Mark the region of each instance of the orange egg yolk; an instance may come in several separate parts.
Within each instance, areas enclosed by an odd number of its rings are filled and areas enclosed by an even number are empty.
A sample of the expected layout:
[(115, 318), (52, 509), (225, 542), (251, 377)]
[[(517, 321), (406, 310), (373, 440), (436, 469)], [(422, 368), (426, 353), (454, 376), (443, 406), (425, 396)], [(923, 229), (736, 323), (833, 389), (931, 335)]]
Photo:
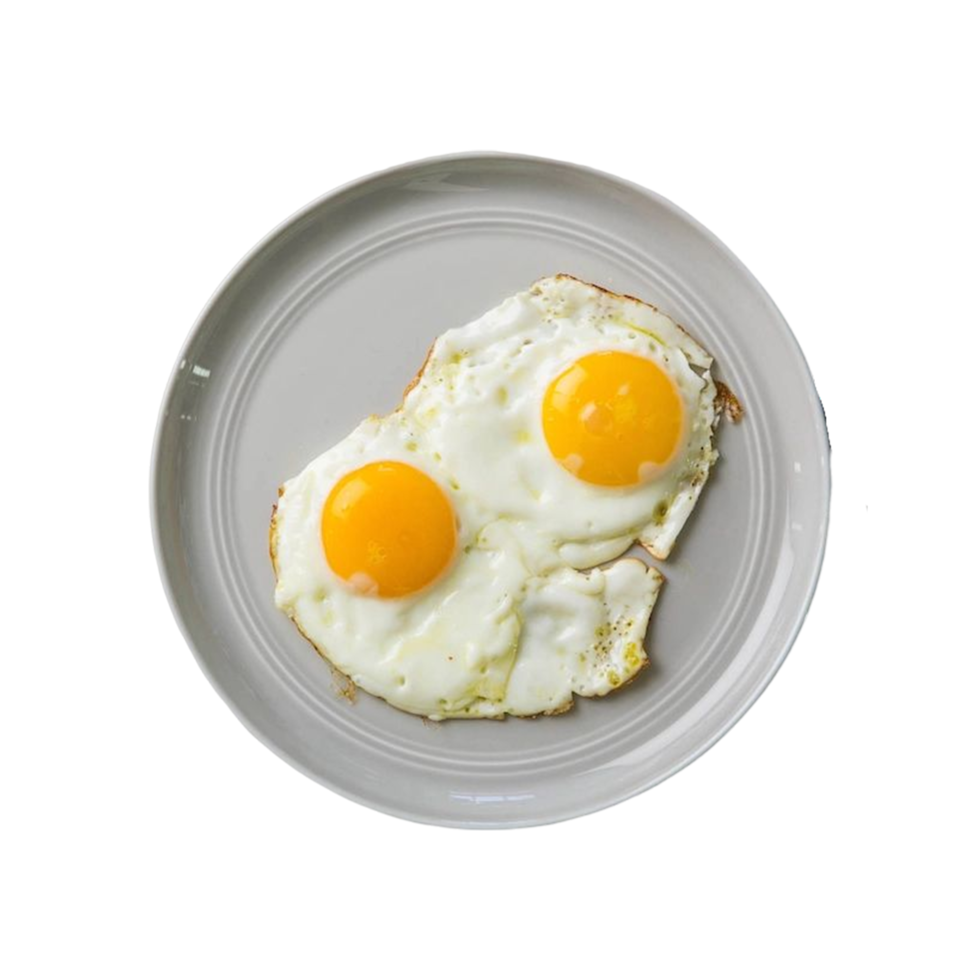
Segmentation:
[(321, 520), (321, 533), (325, 557), (332, 570), (358, 593), (386, 598), (396, 598), (422, 590), (436, 580), (452, 563), (456, 550), (456, 522), (453, 508), (440, 486), (431, 478), (413, 466), (395, 461), (371, 462), (347, 474), (336, 483), (324, 503)]
[(551, 382), (545, 394), (542, 411), (543, 432), (552, 455), (566, 470), (585, 482), (606, 486), (629, 486), (653, 477), (672, 458), (680, 443), (684, 421), (683, 402), (674, 383), (658, 364), (644, 357), (616, 351), (602, 351), (581, 357)]

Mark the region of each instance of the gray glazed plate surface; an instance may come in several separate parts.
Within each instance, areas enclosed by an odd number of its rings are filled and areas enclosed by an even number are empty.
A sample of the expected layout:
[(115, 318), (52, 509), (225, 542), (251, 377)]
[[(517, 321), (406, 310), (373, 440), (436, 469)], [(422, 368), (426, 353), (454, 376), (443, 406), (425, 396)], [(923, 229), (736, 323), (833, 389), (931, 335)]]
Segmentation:
[[(357, 181), (320, 199), (287, 221), (254, 250), (218, 289), (185, 343), (162, 406), (153, 463), (152, 514), (161, 575), (180, 626), (211, 682), (248, 728), (289, 763), (342, 795), (391, 814), (436, 824), (488, 827), (540, 824), (591, 812), (651, 787), (702, 754), (736, 722), (770, 681), (796, 637), (816, 586), (827, 532), (830, 484), (829, 447), (822, 409), (802, 354), (781, 315), (755, 279), (721, 243), (682, 211), (649, 191), (602, 173), (554, 161), (498, 154), (471, 154), (420, 161)], [(553, 718), (425, 723), (363, 693), (352, 704), (340, 697), (329, 669), (275, 605), (266, 531), (278, 486), (367, 415), (395, 408), (436, 335), (473, 319), (538, 278), (562, 271), (654, 303), (685, 326), (716, 358), (716, 376), (730, 385), (746, 408), (742, 424), (720, 426), (720, 460), (670, 560), (660, 565), (667, 577), (647, 639), (653, 665), (626, 689)]]

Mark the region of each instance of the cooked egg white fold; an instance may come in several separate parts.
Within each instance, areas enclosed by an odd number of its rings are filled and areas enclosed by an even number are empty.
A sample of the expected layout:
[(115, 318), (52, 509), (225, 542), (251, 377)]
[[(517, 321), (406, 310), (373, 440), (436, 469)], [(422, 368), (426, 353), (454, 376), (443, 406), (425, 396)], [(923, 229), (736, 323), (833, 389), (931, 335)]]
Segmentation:
[(587, 573), (564, 569), (530, 581), (523, 607), (524, 624), (518, 654), (510, 676), (507, 691), (507, 711), (514, 715), (532, 715), (540, 712), (557, 713), (571, 707), (574, 694), (586, 697), (602, 696), (630, 681), (649, 661), (643, 644), (648, 622), (662, 582), (661, 574), (638, 560), (626, 559), (606, 569), (594, 569)]

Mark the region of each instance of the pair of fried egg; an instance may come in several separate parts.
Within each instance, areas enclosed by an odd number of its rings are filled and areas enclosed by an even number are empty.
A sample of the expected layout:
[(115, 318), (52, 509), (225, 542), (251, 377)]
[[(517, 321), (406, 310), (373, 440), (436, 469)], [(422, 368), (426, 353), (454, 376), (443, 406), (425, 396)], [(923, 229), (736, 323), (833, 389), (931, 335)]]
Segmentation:
[(562, 275), (543, 279), (470, 324), (439, 336), (399, 409), (385, 417), (371, 417), (282, 486), (270, 533), (278, 605), (330, 663), (359, 687), (406, 711), (436, 719), (555, 714), (571, 706), (574, 695), (601, 696), (627, 683), (648, 663), (643, 639), (663, 576), (637, 559), (617, 559), (637, 540), (655, 557), (665, 559), (695, 504), (717, 454), (712, 444), (720, 404), (708, 354), (670, 318), (638, 300)]

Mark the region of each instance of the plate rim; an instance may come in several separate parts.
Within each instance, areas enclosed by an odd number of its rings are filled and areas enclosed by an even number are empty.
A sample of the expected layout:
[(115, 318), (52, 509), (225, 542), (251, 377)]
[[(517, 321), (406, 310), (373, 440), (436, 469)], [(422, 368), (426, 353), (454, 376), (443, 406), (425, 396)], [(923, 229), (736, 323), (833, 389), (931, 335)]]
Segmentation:
[[(151, 531), (158, 574), (173, 617), (184, 640), (205, 677), (241, 724), (262, 744), (290, 766), (341, 797), (379, 812), (424, 825), (472, 829), (507, 829), (554, 824), (601, 811), (636, 796), (674, 776), (716, 745), (745, 715), (766, 690), (794, 647), (811, 607), (822, 574), (830, 528), (832, 491), (832, 450), (824, 405), (807, 359), (792, 328), (764, 286), (730, 248), (693, 216), (660, 194), (629, 179), (593, 167), (554, 158), (504, 151), (476, 150), (433, 155), (395, 164), (339, 184), (297, 209), (265, 234), (227, 273), (209, 297), (184, 338), (165, 385), (155, 423), (151, 452), (149, 498)], [(350, 192), (403, 171), (431, 166), (473, 163), (483, 161), (528, 163), (546, 167), (557, 167), (615, 183), (649, 199), (691, 227), (724, 255), (777, 317), (819, 410), (815, 427), (825, 449), (827, 464), (822, 470), (822, 534), (799, 607), (785, 642), (765, 673), (739, 698), (734, 710), (717, 731), (684, 754), (673, 766), (633, 787), (612, 793), (600, 803), (568, 808), (554, 816), (472, 820), (430, 816), (410, 809), (384, 804), (348, 790), (314, 772), (277, 745), (244, 712), (218, 680), (195, 641), (172, 586), (163, 546), (161, 473), (163, 468), (163, 434), (183, 362), (215, 307), (235, 281), (275, 240), (321, 206)]]

